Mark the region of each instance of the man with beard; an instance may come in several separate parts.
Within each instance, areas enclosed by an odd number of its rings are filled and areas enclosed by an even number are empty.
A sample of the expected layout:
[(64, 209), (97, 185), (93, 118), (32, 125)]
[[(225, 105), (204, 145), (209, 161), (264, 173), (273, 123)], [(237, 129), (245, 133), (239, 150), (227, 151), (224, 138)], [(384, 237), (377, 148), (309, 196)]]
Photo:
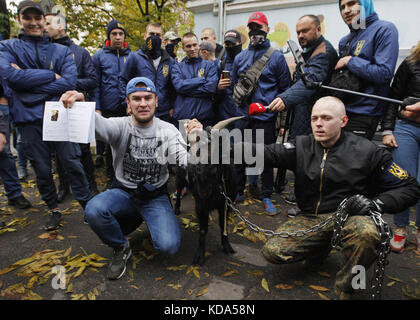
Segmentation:
[[(339, 0), (339, 7), (342, 18), (349, 28), (349, 34), (342, 38), (339, 44), (340, 59), (335, 68), (343, 70), (348, 69), (352, 74), (357, 76), (363, 93), (381, 96), (388, 96), (391, 82), (394, 74), (399, 52), (398, 31), (394, 24), (380, 19), (374, 9), (373, 0)], [(369, 139), (373, 138), (379, 121), (384, 114), (388, 103), (368, 98), (355, 96), (343, 97), (349, 119), (346, 130)]]
[[(107, 272), (108, 279), (118, 279), (124, 274), (127, 261), (131, 255), (131, 251), (129, 243), (125, 236), (133, 231), (145, 220), (150, 232), (154, 248), (158, 251), (170, 254), (175, 254), (180, 246), (180, 231), (178, 221), (172, 208), (167, 189), (168, 174), (168, 163), (182, 165), (187, 165), (187, 155), (186, 144), (178, 130), (172, 125), (154, 116), (158, 106), (158, 98), (155, 85), (151, 80), (143, 77), (138, 77), (129, 81), (126, 88), (126, 101), (130, 116), (107, 119), (95, 113), (95, 128), (97, 137), (110, 144), (114, 154), (114, 164), (116, 175), (116, 187), (106, 191), (93, 198), (86, 207), (86, 217), (89, 224), (92, 229), (104, 243), (113, 248), (114, 254)], [(84, 101), (83, 94), (76, 91), (69, 91), (64, 94), (61, 99), (66, 107), (71, 107), (76, 100)], [(202, 128), (201, 124), (194, 120), (188, 123), (187, 134), (194, 128)]]
[(169, 54), (166, 50), (161, 48), (162, 42), (162, 28), (160, 24), (156, 23), (149, 23), (146, 28), (144, 39), (146, 43), (144, 47), (135, 52), (130, 53), (121, 75), (121, 87), (124, 93), (127, 84), (129, 80), (135, 77), (145, 77), (153, 80), (156, 87), (159, 100), (159, 107), (156, 111), (156, 116), (162, 120), (172, 123), (173, 109), (173, 104), (176, 94), (171, 81), (172, 67), (176, 61)]
[[(248, 106), (252, 103), (260, 103), (265, 106), (275, 107), (278, 102), (276, 98), (289, 87), (291, 80), (290, 72), (283, 54), (279, 50), (275, 50), (270, 57), (267, 65), (263, 71), (253, 92), (239, 107), (248, 110)], [(255, 12), (250, 17), (248, 21), (250, 44), (248, 48), (237, 55), (234, 61), (232, 71), (232, 82), (235, 87), (241, 74), (245, 72), (269, 50), (271, 46), (267, 36), (269, 29), (267, 17), (261, 12)], [(267, 215), (274, 215), (278, 213), (272, 202), (271, 198), (273, 190), (273, 168), (265, 168), (261, 175), (262, 193), (257, 186), (258, 176), (250, 176), (249, 189), (251, 195), (257, 198), (262, 198)], [(242, 129), (252, 129), (254, 138), (258, 129), (264, 129), (264, 143), (269, 144), (274, 143), (277, 137), (276, 132), (276, 124), (277, 112), (273, 112), (254, 116), (248, 116), (242, 123)], [(238, 165), (237, 172), (237, 176), (239, 181), (237, 201), (243, 201), (246, 177), (244, 165)]]
[[(329, 78), (337, 62), (338, 58), (336, 51), (329, 41), (324, 38), (321, 33), (321, 24), (319, 18), (313, 15), (305, 15), (298, 20), (296, 27), (297, 36), (299, 43), (303, 50), (302, 55), (306, 63), (304, 70), (308, 78), (317, 82), (323, 82)], [(294, 115), (289, 136), (293, 138), (299, 135), (311, 134), (310, 118), (312, 106), (319, 96), (319, 92), (315, 89), (307, 88), (296, 72), (294, 78), (296, 81), (290, 88), (278, 95), (276, 102), (276, 106), (272, 109), (275, 111), (281, 111), (284, 109), (293, 109)]]
[[(299, 43), (303, 50), (302, 55), (306, 63), (304, 70), (307, 77), (313, 81), (319, 82), (323, 82), (329, 79), (338, 59), (336, 51), (329, 41), (325, 40), (321, 33), (321, 24), (319, 18), (314, 15), (305, 15), (298, 20), (296, 27), (297, 36)], [(300, 77), (296, 72), (294, 76), (295, 82), (291, 87), (282, 93), (275, 99), (276, 105), (272, 111), (281, 111), (286, 108), (290, 114), (289, 119), (291, 124), (288, 138), (292, 139), (299, 135), (306, 135), (311, 133), (310, 118), (313, 104), (320, 97), (320, 93), (315, 89), (307, 88)], [(278, 183), (279, 189), (285, 185), (285, 170), (281, 170)], [(295, 203), (295, 201), (293, 193), (289, 193), (285, 200), (289, 203)]]

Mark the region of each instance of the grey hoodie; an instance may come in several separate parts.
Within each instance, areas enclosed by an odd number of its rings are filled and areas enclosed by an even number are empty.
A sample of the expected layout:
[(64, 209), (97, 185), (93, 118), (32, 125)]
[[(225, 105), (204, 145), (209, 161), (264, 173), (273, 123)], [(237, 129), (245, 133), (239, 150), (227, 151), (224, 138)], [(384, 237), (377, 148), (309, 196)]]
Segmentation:
[(161, 120), (155, 117), (151, 125), (144, 127), (136, 125), (131, 116), (106, 119), (97, 113), (95, 113), (95, 124), (96, 138), (111, 145), (116, 179), (126, 188), (135, 189), (138, 184), (150, 184), (157, 188), (165, 184), (169, 177), (168, 164), (177, 164), (187, 166), (187, 155), (186, 144), (180, 132), (171, 124)]

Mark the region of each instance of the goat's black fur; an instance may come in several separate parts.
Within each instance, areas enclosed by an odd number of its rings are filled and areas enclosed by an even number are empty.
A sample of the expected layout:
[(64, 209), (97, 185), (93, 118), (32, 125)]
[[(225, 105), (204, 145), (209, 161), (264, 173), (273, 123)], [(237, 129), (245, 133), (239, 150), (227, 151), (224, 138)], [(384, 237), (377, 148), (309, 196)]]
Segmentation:
[(222, 189), (229, 198), (233, 200), (236, 195), (236, 178), (234, 165), (228, 164), (197, 164), (193, 165), (189, 164), (187, 168), (178, 167), (176, 178), (177, 197), (175, 205), (175, 212), (178, 216), (180, 212), (181, 198), (180, 196), (181, 192), (186, 185), (186, 176), (188, 172), (188, 182), (189, 189), (194, 197), (195, 203), (195, 209), (199, 222), (200, 231), (198, 248), (194, 256), (193, 264), (203, 265), (205, 260), (205, 242), (208, 229), (208, 225), (209, 215), (211, 211), (217, 209), (219, 213), (219, 223), (221, 231), (221, 240), (223, 249), (226, 254), (230, 254), (235, 253), (229, 242), (228, 236), (223, 234), (225, 217), (228, 213), (229, 209), (225, 204), (225, 199), (221, 193)]

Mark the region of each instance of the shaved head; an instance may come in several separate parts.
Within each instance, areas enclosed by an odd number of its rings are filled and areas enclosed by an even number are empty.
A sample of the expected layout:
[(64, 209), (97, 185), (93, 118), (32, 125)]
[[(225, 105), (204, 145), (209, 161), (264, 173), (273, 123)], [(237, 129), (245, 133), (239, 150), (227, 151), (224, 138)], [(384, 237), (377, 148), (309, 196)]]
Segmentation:
[(343, 102), (339, 99), (335, 97), (331, 96), (326, 96), (317, 100), (313, 108), (314, 109), (317, 107), (324, 106), (330, 108), (337, 116), (341, 117), (346, 115), (345, 106)]
[(327, 96), (318, 100), (313, 107), (311, 118), (311, 125), (314, 137), (324, 148), (331, 148), (339, 138), (341, 134), (341, 130), (345, 127), (348, 121), (348, 118), (346, 114), (344, 103), (339, 99), (335, 97)]

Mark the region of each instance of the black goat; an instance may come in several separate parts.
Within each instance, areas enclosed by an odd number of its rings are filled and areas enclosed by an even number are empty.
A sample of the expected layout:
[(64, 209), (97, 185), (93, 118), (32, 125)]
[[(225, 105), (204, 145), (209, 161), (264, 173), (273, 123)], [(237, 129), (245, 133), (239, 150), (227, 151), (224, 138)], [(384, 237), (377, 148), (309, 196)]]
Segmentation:
[[(188, 164), (187, 168), (178, 167), (176, 177), (176, 188), (178, 191), (175, 206), (175, 212), (178, 216), (180, 212), (181, 198), (181, 192), (187, 184), (186, 177), (188, 173), (188, 186), (191, 191), (195, 201), (195, 210), (199, 223), (200, 232), (199, 237), (199, 245), (193, 259), (193, 264), (203, 265), (205, 260), (205, 245), (208, 226), (209, 215), (211, 211), (217, 209), (219, 214), (219, 223), (221, 231), (221, 241), (223, 249), (226, 254), (231, 254), (235, 252), (229, 242), (227, 232), (227, 215), (229, 211), (224, 196), (220, 193), (223, 191), (230, 199), (234, 200), (237, 190), (237, 186), (235, 168), (234, 164), (211, 164), (210, 160), (208, 164)], [(236, 118), (226, 120), (223, 124), (216, 124), (212, 129), (221, 129), (230, 122), (237, 120)], [(200, 143), (208, 143), (206, 142), (200, 141)]]

